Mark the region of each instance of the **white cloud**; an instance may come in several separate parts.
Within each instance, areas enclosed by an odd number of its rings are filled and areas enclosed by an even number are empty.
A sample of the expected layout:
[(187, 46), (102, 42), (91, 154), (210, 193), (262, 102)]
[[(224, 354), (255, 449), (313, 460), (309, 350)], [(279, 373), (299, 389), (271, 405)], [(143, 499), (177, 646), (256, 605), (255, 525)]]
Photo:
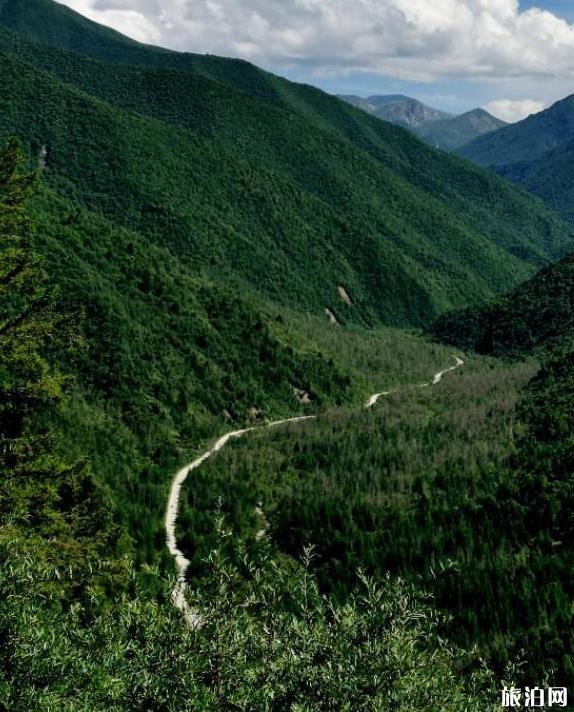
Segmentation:
[(155, 44), (161, 43), (166, 39), (163, 32), (157, 16), (153, 14), (147, 14), (137, 6), (146, 4), (142, 2), (125, 2), (121, 0), (111, 0), (102, 3), (97, 0), (57, 0), (62, 4), (66, 5), (87, 17), (95, 21), (113, 28), (126, 35), (141, 42)]
[(356, 72), (370, 72), (407, 80), (430, 82), (445, 77), (490, 80), (531, 78), (538, 81), (552, 77), (574, 77), (574, 26), (547, 11), (535, 8), (521, 11), (517, 0), (61, 0), (68, 6), (134, 37), (177, 49), (244, 57), (266, 65), (286, 68), (301, 66), (319, 76), (342, 76)]
[(530, 99), (520, 100), (512, 100), (504, 99), (490, 102), (484, 108), (495, 116), (510, 123), (513, 123), (521, 120), (532, 114), (540, 112), (545, 107), (543, 102)]

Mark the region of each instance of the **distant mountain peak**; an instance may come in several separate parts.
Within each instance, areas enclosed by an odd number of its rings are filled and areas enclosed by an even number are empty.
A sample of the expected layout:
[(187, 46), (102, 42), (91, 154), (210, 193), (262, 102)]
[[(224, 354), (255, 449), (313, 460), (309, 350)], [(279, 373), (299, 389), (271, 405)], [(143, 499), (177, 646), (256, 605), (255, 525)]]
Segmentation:
[(453, 151), (480, 136), (494, 132), (504, 127), (506, 123), (495, 117), (482, 108), (475, 108), (458, 116), (442, 120), (421, 126), (416, 130), (419, 136), (435, 147)]
[(354, 95), (341, 95), (339, 98), (383, 120), (409, 128), (425, 141), (435, 147), (447, 150), (456, 150), (476, 138), (504, 127), (506, 123), (495, 117), (483, 108), (478, 107), (457, 116), (433, 108), (413, 98), (402, 95), (375, 95), (364, 98)]
[(430, 107), (414, 98), (398, 94), (400, 95), (374, 95), (364, 98), (354, 95), (338, 95), (342, 100), (364, 110), (382, 120), (411, 128), (435, 121), (452, 117), (447, 113)]

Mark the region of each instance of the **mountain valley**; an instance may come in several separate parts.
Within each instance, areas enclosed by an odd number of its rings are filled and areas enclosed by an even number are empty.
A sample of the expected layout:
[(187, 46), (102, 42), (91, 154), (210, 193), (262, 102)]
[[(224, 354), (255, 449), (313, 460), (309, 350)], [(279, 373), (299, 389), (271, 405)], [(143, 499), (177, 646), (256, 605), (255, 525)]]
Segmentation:
[(241, 60), (171, 51), (138, 43), (51, 0), (0, 0), (0, 582), (0, 708), (12, 711), (124, 712), (128, 710), (420, 710), (488, 712), (500, 709), (500, 686), (574, 682), (572, 522), (574, 429), (574, 209), (570, 204), (570, 100), (511, 126), (478, 109), (455, 118), (401, 96), (339, 99), (308, 85), (296, 84)]

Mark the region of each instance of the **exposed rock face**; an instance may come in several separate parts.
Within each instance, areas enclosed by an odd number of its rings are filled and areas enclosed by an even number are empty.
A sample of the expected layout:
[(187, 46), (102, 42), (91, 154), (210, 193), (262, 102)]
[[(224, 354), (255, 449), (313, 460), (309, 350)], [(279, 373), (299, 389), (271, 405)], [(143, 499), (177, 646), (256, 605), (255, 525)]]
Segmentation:
[(325, 311), (325, 312), (328, 318), (332, 324), (336, 325), (340, 324), (339, 323), (336, 317), (332, 311), (327, 307), (326, 306)]
[(411, 128), (443, 119), (452, 118), (451, 114), (432, 108), (417, 100), (403, 95), (376, 95), (365, 98), (354, 96), (339, 95), (339, 98), (383, 120)]
[(350, 306), (352, 305), (352, 301), (347, 291), (344, 287), (340, 285), (338, 288), (339, 295), (344, 303)]

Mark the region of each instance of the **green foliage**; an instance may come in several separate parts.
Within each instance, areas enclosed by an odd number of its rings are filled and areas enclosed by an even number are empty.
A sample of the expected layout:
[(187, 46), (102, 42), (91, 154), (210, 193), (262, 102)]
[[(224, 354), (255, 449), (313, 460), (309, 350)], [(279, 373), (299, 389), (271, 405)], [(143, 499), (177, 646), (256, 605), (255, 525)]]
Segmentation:
[[(51, 338), (47, 356), (58, 368), (74, 376), (70, 397), (60, 406), (57, 427), (64, 433), (57, 450), (62, 457), (88, 458), (99, 484), (107, 486), (140, 560), (154, 561), (163, 547), (162, 520), (170, 473), (194, 451), (229, 423), (246, 423), (353, 402), (399, 375), (398, 358), (410, 359), (408, 340), (381, 365), (366, 356), (358, 369), (348, 367), (352, 355), (339, 345), (317, 346), (314, 333), (287, 326), (284, 317), (296, 308), (322, 315), (328, 306), (342, 324), (421, 323), (445, 308), (499, 289), (565, 249), (572, 238), (560, 223), (519, 193), (452, 158), (437, 155), (400, 129), (388, 126), (309, 87), (297, 86), (265, 73), (246, 63), (159, 51), (127, 41), (51, 2), (1, 4), (0, 22), (22, 34), (0, 29), (0, 90), (6, 101), (0, 116), (0, 133), (20, 132), (45, 184), (31, 206), (39, 228), (34, 248), (43, 255), (51, 282), (59, 287), (58, 310), (69, 316), (82, 348), (70, 349), (66, 339)], [(312, 403), (304, 407), (293, 394), (308, 393)], [(343, 285), (353, 302), (346, 304), (337, 290)], [(537, 249), (541, 232), (545, 237), (544, 250)], [(70, 53), (76, 49), (99, 59)]]
[(453, 361), (453, 349), (440, 343), (431, 343), (417, 332), (385, 327), (374, 328), (369, 330), (350, 324), (335, 328), (325, 319), (311, 315), (271, 308), (268, 315), (277, 317), (271, 322), (279, 338), (299, 348), (307, 348), (313, 343), (316, 349), (330, 358), (342, 370), (350, 374), (357, 392), (356, 405), (363, 405), (369, 396), (376, 392), (423, 383), (431, 373), (437, 372)]
[(192, 575), (203, 576), (202, 558), (210, 545), (211, 528), (205, 513), (223, 495), (227, 513), (249, 542), (262, 525), (255, 508), (260, 503), (279, 551), (292, 555), (309, 540), (318, 546), (314, 569), (322, 588), (344, 601), (353, 586), (353, 573), (359, 566), (380, 580), (388, 570), (420, 584), (434, 595), (437, 605), (454, 616), (444, 630), (464, 648), (476, 644), (498, 669), (517, 657), (525, 657), (523, 679), (572, 681), (574, 653), (572, 610), (572, 557), (567, 543), (572, 536), (573, 369), (572, 353), (548, 364), (524, 391), (535, 366), (519, 364), (512, 367), (492, 361), (470, 361), (435, 390), (408, 391), (383, 399), (372, 413), (324, 415), (316, 422), (235, 441), (193, 473), (180, 520), (180, 542), (192, 562)]
[(89, 472), (81, 462), (73, 463), (57, 454), (59, 435), (48, 417), (46, 427), (39, 425), (42, 419), (55, 413), (62, 394), (62, 378), (50, 369), (43, 355), (45, 345), (58, 328), (46, 276), (39, 258), (31, 249), (32, 225), (22, 208), (35, 179), (21, 172), (21, 156), (17, 145), (12, 142), (0, 155), (0, 540), (17, 537), (24, 551), (33, 551), (55, 565), (77, 569), (88, 552), (95, 553), (113, 548), (111, 542), (116, 533), (104, 499), (97, 489)]
[[(133, 538), (140, 559), (154, 561), (163, 547), (163, 518), (170, 474), (200, 443), (220, 432), (225, 422), (254, 422), (319, 409), (351, 399), (351, 380), (344, 370), (304, 341), (292, 347), (250, 300), (189, 272), (168, 250), (155, 246), (140, 235), (123, 229), (43, 189), (32, 204), (39, 226), (36, 244), (46, 257), (46, 266), (59, 288), (58, 310), (72, 316), (79, 346), (71, 351), (67, 339), (52, 339), (49, 356), (62, 370), (75, 376), (71, 395), (61, 407), (59, 422), (65, 436), (64, 451), (79, 457), (88, 456), (100, 481), (110, 487), (123, 520)], [(309, 393), (310, 405), (302, 406), (294, 395), (294, 388)]]
[[(505, 662), (511, 654), (513, 633), (523, 625), (525, 609), (517, 602), (515, 589), (507, 586), (508, 573), (516, 566), (506, 541), (505, 514), (497, 503), (498, 490), (507, 480), (506, 464), (514, 452), (515, 431), (514, 412), (520, 392), (532, 374), (533, 366), (517, 365), (513, 369), (488, 361), (472, 361), (432, 390), (411, 389), (383, 399), (372, 412), (325, 414), (315, 422), (254, 435), (232, 443), (194, 472), (179, 522), (179, 540), (193, 564), (191, 573), (202, 574), (201, 561), (210, 547), (211, 525), (206, 514), (222, 496), (227, 513), (248, 541), (262, 526), (254, 507), (260, 502), (271, 527), (272, 537), (282, 551), (292, 555), (309, 541), (317, 545), (316, 571), (322, 587), (343, 599), (353, 585), (353, 573), (358, 567), (379, 578), (389, 571), (418, 580), (422, 576), (426, 586), (455, 617), (450, 633), (466, 646), (478, 643)], [(479, 597), (481, 607), (469, 604)], [(523, 605), (538, 607), (538, 601)]]
[(537, 275), (508, 294), (485, 305), (447, 314), (435, 322), (429, 330), (430, 334), (439, 340), (483, 353), (517, 357), (537, 353), (542, 353), (553, 348), (563, 340), (574, 338), (574, 256), (570, 256), (541, 271)]
[[(151, 599), (145, 592), (164, 588), (152, 571), (141, 571), (126, 592), (123, 563), (113, 558), (116, 534), (102, 492), (83, 465), (67, 466), (58, 454), (61, 446), (55, 426), (79, 405), (62, 393), (62, 379), (53, 375), (42, 353), (50, 336), (49, 354), (74, 368), (86, 407), (95, 410), (99, 387), (111, 422), (120, 415), (137, 426), (139, 399), (130, 400), (122, 388), (129, 375), (121, 351), (113, 354), (118, 384), (109, 384), (81, 367), (84, 354), (73, 349), (63, 353), (41, 267), (26, 243), (29, 224), (20, 207), (30, 180), (18, 174), (18, 151), (11, 146), (0, 158), (0, 184), (3, 249), (1, 254), (2, 306), (2, 458), (0, 465), (3, 516), (0, 526), (0, 704), (7, 710), (161, 710), (278, 709), (381, 709), (389, 704), (401, 712), (439, 705), (446, 711), (494, 709), (494, 681), (480, 660), (444, 645), (436, 635), (437, 617), (402, 584), (388, 579), (380, 587), (365, 579), (362, 590), (340, 607), (322, 596), (310, 571), (284, 561), (278, 566), (264, 545), (253, 562), (224, 540), (213, 553), (193, 604), (201, 609), (204, 625), (198, 633), (189, 630), (166, 596)], [(233, 314), (238, 309), (244, 324), (248, 312), (200, 285), (193, 294), (210, 315), (214, 331), (230, 329), (243, 351), (256, 335), (261, 367), (266, 365), (260, 340), (268, 348), (277, 343), (261, 323), (249, 322), (241, 332)], [(79, 268), (95, 267), (108, 253), (104, 229), (97, 247), (83, 231), (83, 248), (70, 215), (60, 224), (53, 220), (37, 240), (50, 242), (57, 233), (61, 249), (66, 240), (76, 239), (77, 289), (83, 289)], [(145, 259), (134, 244), (125, 261), (114, 265), (130, 288), (133, 280), (144, 294), (162, 298), (161, 270), (139, 272)], [(233, 349), (218, 349), (204, 343), (203, 350), (220, 367), (233, 357)], [(77, 328), (89, 344), (94, 340), (87, 329), (95, 322), (78, 320)], [(115, 335), (129, 340), (136, 362), (139, 351), (126, 330)], [(76, 433), (73, 446), (65, 446), (68, 453), (83, 443)], [(62, 201), (52, 202), (62, 217)], [(277, 363), (292, 370), (289, 359)], [(266, 384), (262, 373), (253, 378)], [(110, 267), (109, 280), (117, 278)], [(306, 365), (312, 370), (315, 356)]]
[[(571, 573), (574, 566), (574, 558), (570, 545), (574, 532), (573, 506), (574, 498), (574, 342), (565, 343), (546, 359), (521, 402), (518, 414), (525, 427), (513, 465), (513, 478), (512, 489), (503, 493), (513, 498), (513, 516), (511, 522), (515, 524), (523, 552), (527, 550), (532, 589), (539, 591), (539, 620), (545, 622), (535, 634), (535, 644), (543, 650), (546, 658), (564, 680), (574, 681), (574, 612), (572, 605), (574, 586)], [(523, 636), (524, 643), (532, 644), (533, 636)]]
[[(466, 643), (478, 642), (502, 667), (520, 646), (532, 650), (531, 673), (572, 673), (568, 540), (571, 533), (571, 357), (546, 365), (515, 420), (512, 413), (531, 366), (517, 366), (504, 375), (494, 362), (481, 362), (432, 391), (415, 391), (383, 401), (373, 413), (335, 412), (299, 429), (244, 440), (198, 471), (180, 522), (183, 546), (196, 553), (197, 599), (206, 625), (193, 636), (160, 594), (161, 580), (143, 569), (126, 594), (116, 514), (127, 527), (139, 561), (155, 559), (164, 542), (161, 524), (171, 470), (231, 421), (240, 424), (357, 401), (391, 365), (381, 387), (392, 386), (413, 344), (406, 382), (418, 382), (422, 353), (441, 360), (445, 350), (406, 338), (314, 327), (292, 309), (322, 315), (327, 306), (343, 324), (422, 324), (443, 310), (499, 291), (570, 249), (573, 232), (527, 195), (309, 87), (295, 86), (245, 63), (165, 52), (129, 41), (45, 0), (0, 0), (0, 22), (24, 34), (0, 30), (0, 135), (22, 134), (29, 164), (38, 167), (45, 181), (30, 207), (39, 232), (33, 238), (20, 206), (31, 179), (19, 175), (14, 148), (2, 155), (0, 178), (0, 392), (3, 589), (0, 632), (4, 704), (9, 709), (194, 709), (386, 709), (490, 709), (491, 676), (476, 662), (439, 642), (434, 614), (419, 607), (406, 586), (384, 578), (387, 570), (425, 581), (457, 619), (438, 626)], [(541, 297), (524, 288), (525, 314), (507, 309), (509, 351), (536, 343), (549, 342), (570, 323), (568, 275), (548, 271), (561, 298), (548, 300), (537, 322)], [(261, 500), (278, 542), (277, 558), (251, 541), (255, 564), (227, 540), (207, 562), (215, 537), (206, 513), (223, 494), (234, 523), (249, 543), (256, 528), (255, 505)], [(310, 539), (318, 542), (317, 581), (335, 595), (335, 602), (321, 596), (311, 573), (290, 561)], [(357, 566), (385, 581), (352, 594)], [(557, 397), (557, 409), (540, 409), (541, 399)], [(55, 308), (45, 282), (59, 286)], [(295, 395), (310, 394), (306, 406)]]
[(184, 709), (200, 712), (226, 709), (249, 710), (396, 710), (402, 712), (435, 709), (448, 712), (496, 710), (498, 696), (492, 675), (475, 655), (469, 655), (446, 645), (437, 636), (437, 614), (402, 582), (388, 578), (378, 585), (366, 578), (345, 605), (338, 606), (320, 594), (309, 568), (309, 553), (300, 565), (277, 566), (264, 545), (252, 559), (233, 546), (233, 560), (226, 557), (230, 533), (223, 530), (209, 559), (209, 573), (193, 600), (201, 610), (203, 626), (191, 632), (165, 596), (160, 602), (148, 599), (140, 589), (135, 596), (117, 595), (105, 607), (92, 600), (89, 605), (78, 603), (66, 612), (48, 606), (41, 594), (42, 583), (56, 578), (54, 570), (24, 557), (14, 561), (7, 577), (5, 559), (0, 569), (0, 584), (5, 592), (0, 605), (0, 626), (7, 628), (1, 653), (0, 703), (10, 712), (61, 710), (80, 712), (153, 710), (174, 711)]
[(574, 222), (574, 193), (570, 179), (572, 162), (574, 150), (574, 141), (570, 140), (569, 142), (550, 151), (537, 161), (520, 168), (515, 176), (511, 171), (507, 177), (511, 180), (518, 181), (528, 190), (541, 198), (545, 204), (554, 210), (570, 223)]
[(574, 220), (574, 196), (571, 179), (571, 170), (574, 147), (574, 121), (573, 116), (574, 96), (569, 96), (547, 109), (492, 134), (473, 141), (458, 151), (461, 155), (480, 165), (489, 167), (512, 182), (517, 183), (541, 198), (550, 207), (572, 224)]
[(522, 624), (515, 634), (517, 643), (538, 651), (533, 657), (533, 663), (547, 669), (555, 668), (558, 674), (569, 680), (574, 679), (574, 639), (572, 635), (572, 558), (568, 547), (563, 545), (572, 535), (571, 511), (574, 499), (572, 480), (572, 462), (574, 422), (574, 383), (573, 258), (570, 257), (546, 269), (508, 295), (479, 309), (471, 309), (446, 315), (432, 327), (432, 333), (440, 340), (517, 359), (534, 353), (542, 362), (541, 369), (524, 394), (517, 412), (520, 428), (516, 453), (508, 463), (509, 470), (496, 495), (496, 502), (508, 503), (503, 514), (501, 506), (494, 509), (505, 519), (506, 534), (515, 562), (507, 583), (520, 591), (520, 602), (529, 601), (525, 608), (521, 606)]

